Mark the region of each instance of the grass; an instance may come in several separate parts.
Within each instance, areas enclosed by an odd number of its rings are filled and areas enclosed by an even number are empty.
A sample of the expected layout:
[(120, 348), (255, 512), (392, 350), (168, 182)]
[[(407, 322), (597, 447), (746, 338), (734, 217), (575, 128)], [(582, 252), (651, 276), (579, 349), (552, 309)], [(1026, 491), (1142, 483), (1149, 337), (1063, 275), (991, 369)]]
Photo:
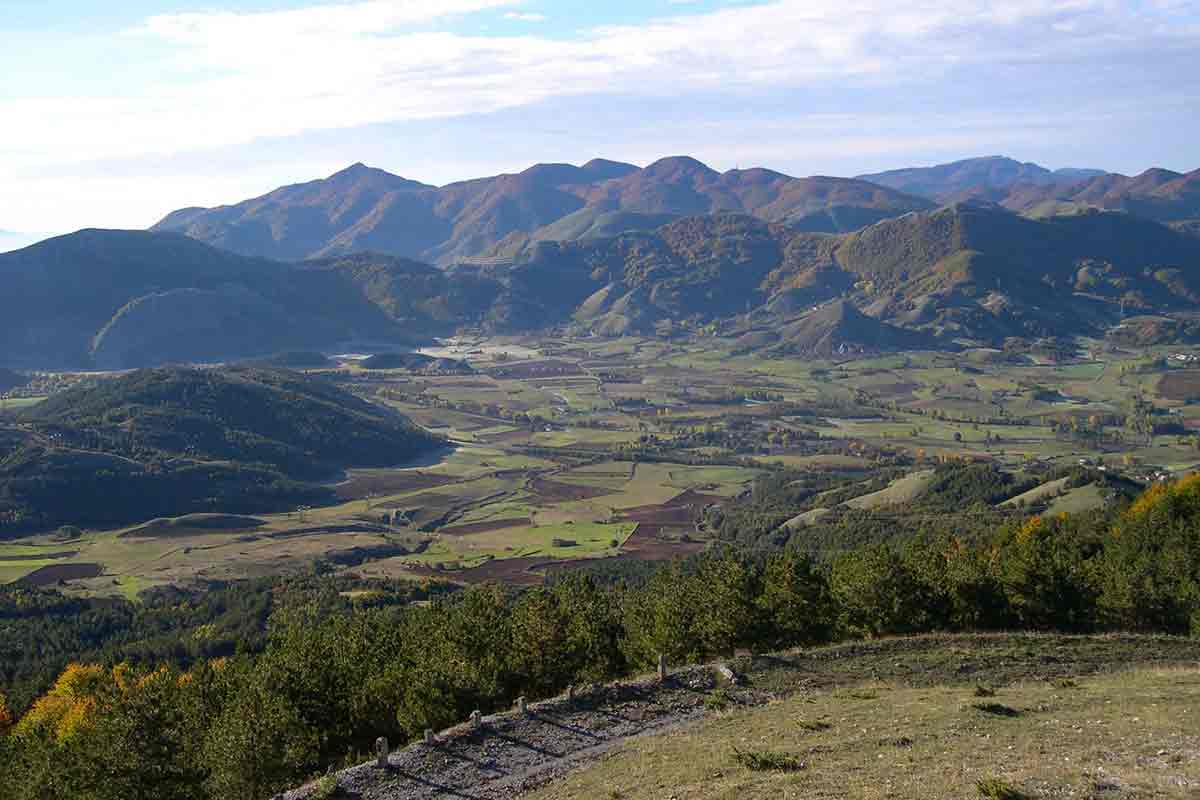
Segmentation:
[[(433, 564), (438, 563), (457, 564), (463, 567), (477, 566), (489, 559), (540, 557), (568, 559), (577, 559), (616, 554), (637, 526), (632, 523), (606, 524), (581, 522), (571, 524), (508, 528), (465, 536), (441, 536), (421, 555), (408, 557), (402, 560), (416, 564)], [(575, 545), (567, 546), (556, 544), (555, 540), (572, 541)], [(615, 539), (617, 547), (611, 547)]]
[[(1015, 800), (1048, 797), (1191, 798), (1200, 782), (1200, 672), (1194, 661), (1200, 642), (1129, 637), (933, 637), (826, 649), (797, 656), (787, 677), (774, 677), (793, 694), (765, 706), (729, 711), (669, 734), (631, 740), (601, 760), (532, 794), (533, 800), (579, 800), (616, 793), (627, 799), (673, 797), (682, 800), (888, 798)], [(971, 709), (974, 686), (1001, 683), (1005, 702), (1030, 710), (1012, 719)], [(838, 685), (870, 673), (886, 680), (886, 702), (863, 702), (852, 697), (857, 688)], [(1086, 682), (1065, 693), (1042, 671), (1112, 669), (1125, 663), (1124, 671), (1092, 673)], [(1171, 653), (1192, 665), (1151, 666)], [(756, 686), (769, 681), (778, 664), (754, 676)], [(964, 661), (982, 673), (959, 674)], [(804, 724), (806, 720), (831, 720), (834, 724)], [(1063, 662), (1042, 662), (1050, 654)], [(1114, 794), (1098, 787), (1119, 787)]]

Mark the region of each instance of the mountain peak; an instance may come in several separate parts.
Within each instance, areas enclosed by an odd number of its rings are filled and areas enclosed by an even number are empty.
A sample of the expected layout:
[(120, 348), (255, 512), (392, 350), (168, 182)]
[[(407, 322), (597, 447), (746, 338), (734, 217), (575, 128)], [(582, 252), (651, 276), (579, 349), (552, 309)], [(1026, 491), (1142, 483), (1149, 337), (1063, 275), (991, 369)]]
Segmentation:
[(631, 164), (600, 158), (594, 158), (583, 165), (581, 169), (598, 180), (605, 180), (623, 177), (638, 171), (638, 167)]
[(641, 173), (647, 177), (670, 180), (689, 175), (712, 177), (717, 177), (719, 173), (698, 160), (688, 156), (671, 156), (659, 160), (646, 167)]

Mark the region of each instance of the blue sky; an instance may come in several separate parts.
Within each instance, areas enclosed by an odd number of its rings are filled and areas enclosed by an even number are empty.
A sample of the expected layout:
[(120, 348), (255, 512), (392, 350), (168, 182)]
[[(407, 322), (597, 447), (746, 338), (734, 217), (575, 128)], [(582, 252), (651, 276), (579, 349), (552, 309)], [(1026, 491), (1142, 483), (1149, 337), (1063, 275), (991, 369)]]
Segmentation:
[(849, 174), (998, 153), (1057, 166), (1086, 166), (1135, 173), (1154, 165), (1185, 171), (1200, 167), (1200, 10), (1193, 0), (905, 0), (821, 0), (584, 2), (580, 0), (226, 0), (184, 1), (0, 0), (0, 229), (52, 233), (88, 226), (145, 227), (176, 207), (234, 202), (284, 184), (324, 176), (358, 160), (431, 184), (519, 169), (538, 161), (582, 162), (597, 156), (647, 163), (661, 156), (688, 153), (720, 169), (761, 165), (794, 174)]

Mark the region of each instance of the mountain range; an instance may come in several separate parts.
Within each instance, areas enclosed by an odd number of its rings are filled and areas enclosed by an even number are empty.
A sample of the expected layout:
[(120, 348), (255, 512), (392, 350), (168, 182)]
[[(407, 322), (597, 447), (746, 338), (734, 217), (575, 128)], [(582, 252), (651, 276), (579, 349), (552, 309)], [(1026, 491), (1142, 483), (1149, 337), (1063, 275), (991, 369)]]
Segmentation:
[(1123, 211), (1187, 227), (1200, 217), (1200, 171), (1182, 174), (1155, 168), (1135, 177), (1079, 168), (1053, 170), (999, 156), (845, 178), (831, 177), (796, 178), (763, 168), (719, 172), (690, 157), (664, 158), (645, 167), (597, 158), (579, 167), (565, 164), (539, 164), (519, 173), (494, 176), (434, 187), (358, 163), (325, 179), (284, 187), (255, 199), (211, 209), (191, 208), (169, 213), (153, 230), (178, 232), (241, 255), (294, 261), (372, 251), (448, 266), (459, 263), (520, 258), (540, 242), (598, 239), (631, 231), (650, 231), (683, 216), (738, 212), (805, 232), (848, 233), (886, 219), (955, 202), (990, 202), (1029, 216), (1051, 216), (1095, 208)]
[(483, 256), (511, 256), (536, 241), (582, 239), (634, 230), (650, 230), (681, 216), (727, 212), (745, 213), (808, 231), (845, 232), (879, 220), (934, 206), (929, 200), (853, 179), (820, 177), (798, 179), (765, 169), (732, 170), (722, 174), (689, 157), (671, 157), (643, 168), (598, 158), (580, 167), (562, 164), (540, 164), (521, 172), (433, 187), (358, 164), (325, 179), (278, 189), (254, 200), (212, 209), (191, 208), (173, 212), (152, 228), (157, 231), (176, 231), (239, 254), (291, 260), (330, 256), (369, 250), (446, 265)]
[[(5, 293), (0, 318), (0, 367), (121, 369), (177, 362), (237, 360), (357, 344), (391, 352), (464, 327), (511, 334), (556, 329), (588, 335), (719, 333), (736, 339), (742, 349), (825, 355), (1078, 335), (1102, 336), (1127, 315), (1188, 312), (1200, 301), (1200, 239), (1193, 207), (1198, 176), (1153, 170), (1136, 178), (1061, 171), (996, 158), (871, 176), (930, 196), (920, 197), (859, 179), (795, 178), (757, 169), (718, 173), (689, 158), (671, 158), (644, 168), (597, 160), (580, 167), (552, 165), (436, 189), (362, 166), (224, 209), (176, 211), (155, 231), (83, 231), (0, 256)], [(441, 267), (403, 255), (412, 249), (438, 257)], [(966, 199), (939, 206), (942, 193), (966, 194)], [(442, 213), (445, 228), (428, 221)]]
[(969, 200), (993, 202), (1013, 211), (1040, 217), (1074, 213), (1091, 208), (1122, 211), (1164, 222), (1178, 223), (1185, 229), (1194, 230), (1200, 217), (1200, 170), (1184, 174), (1156, 167), (1133, 177), (1089, 169), (1063, 169), (1051, 171), (1038, 165), (997, 156), (962, 161), (925, 168), (912, 168), (859, 176), (863, 180), (945, 204)]

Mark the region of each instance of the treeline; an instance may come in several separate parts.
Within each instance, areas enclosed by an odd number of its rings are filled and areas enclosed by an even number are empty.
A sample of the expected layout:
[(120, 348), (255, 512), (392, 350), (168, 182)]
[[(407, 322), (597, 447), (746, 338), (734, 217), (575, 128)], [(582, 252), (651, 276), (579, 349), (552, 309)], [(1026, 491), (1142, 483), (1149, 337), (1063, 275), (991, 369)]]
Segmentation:
[(70, 662), (82, 661), (112, 665), (119, 663), (144, 666), (166, 664), (183, 669), (204, 660), (259, 652), (267, 645), (267, 623), (272, 614), (282, 608), (315, 603), (326, 613), (344, 613), (354, 608), (399, 606), (453, 591), (451, 584), (369, 581), (319, 574), (325, 569), (319, 564), (310, 575), (262, 578), (210, 585), (202, 591), (185, 591), (166, 586), (141, 592), (137, 603), (121, 598), (91, 598), (65, 595), (51, 589), (0, 586), (0, 694), (6, 694), (10, 713), (21, 714), (52, 684)]
[(17, 800), (60, 796), (96, 800), (263, 798), (329, 766), (359, 759), (380, 734), (397, 743), (466, 719), (471, 711), (508, 707), (516, 696), (545, 697), (578, 682), (604, 680), (648, 668), (664, 653), (673, 663), (696, 661), (746, 648), (765, 650), (858, 637), (942, 630), (1026, 629), (1082, 632), (1112, 629), (1200, 635), (1200, 476), (1154, 487), (1106, 526), (1070, 517), (1014, 521), (977, 543), (943, 535), (850, 549), (824, 564), (793, 548), (743, 556), (730, 549), (664, 567), (636, 586), (608, 585), (583, 575), (563, 576), (550, 585), (512, 594), (499, 587), (476, 587), (432, 604), (337, 612), (314, 601), (274, 612), (264, 652), (201, 661), (190, 669), (72, 666), (0, 740), (0, 796)]

